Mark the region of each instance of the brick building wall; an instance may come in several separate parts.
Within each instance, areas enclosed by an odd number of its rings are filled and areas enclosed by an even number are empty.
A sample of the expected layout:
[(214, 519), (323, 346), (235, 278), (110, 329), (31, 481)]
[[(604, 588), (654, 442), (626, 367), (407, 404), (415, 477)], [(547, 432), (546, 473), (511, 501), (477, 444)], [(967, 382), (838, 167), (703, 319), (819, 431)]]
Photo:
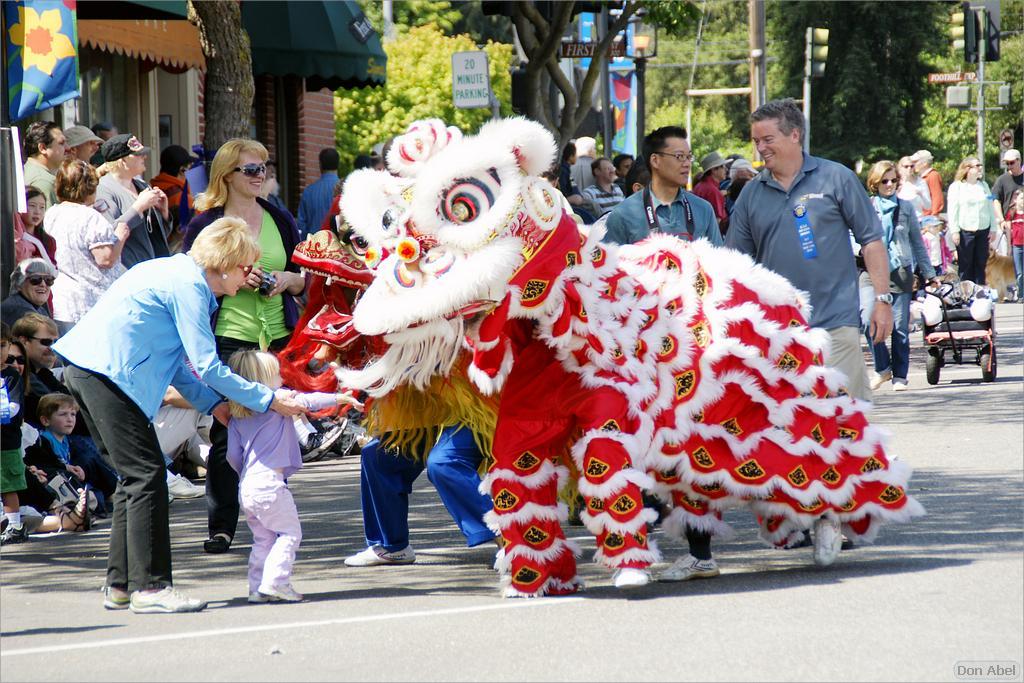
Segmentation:
[(335, 134), (333, 104), (333, 93), (326, 88), (316, 92), (301, 91), (297, 100), (297, 146), (298, 186), (303, 188), (318, 179), (320, 175), (318, 155), (321, 149), (335, 146)]

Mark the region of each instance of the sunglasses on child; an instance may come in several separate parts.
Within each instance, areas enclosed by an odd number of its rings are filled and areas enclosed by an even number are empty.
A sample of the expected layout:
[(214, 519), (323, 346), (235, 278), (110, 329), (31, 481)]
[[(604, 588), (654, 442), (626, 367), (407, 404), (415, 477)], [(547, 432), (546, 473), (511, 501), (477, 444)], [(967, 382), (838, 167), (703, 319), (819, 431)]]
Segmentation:
[(254, 177), (265, 176), (267, 168), (265, 164), (250, 163), (239, 167), (235, 167), (233, 171), (242, 173), (248, 177)]
[(48, 286), (52, 286), (56, 279), (50, 276), (36, 275), (32, 275), (27, 277), (26, 281), (33, 286), (38, 286), (44, 282)]

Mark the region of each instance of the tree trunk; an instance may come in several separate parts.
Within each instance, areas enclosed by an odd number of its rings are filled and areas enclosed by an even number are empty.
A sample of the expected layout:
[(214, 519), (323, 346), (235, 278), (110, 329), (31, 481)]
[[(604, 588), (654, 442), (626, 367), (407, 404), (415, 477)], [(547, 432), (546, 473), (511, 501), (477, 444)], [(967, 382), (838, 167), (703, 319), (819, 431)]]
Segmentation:
[[(555, 3), (550, 21), (540, 13), (531, 0), (519, 0), (513, 7), (512, 17), (521, 45), (529, 60), (526, 68), (527, 116), (541, 123), (555, 136), (560, 151), (573, 136), (591, 110), (593, 93), (599, 84), (602, 58), (596, 56), (591, 62), (578, 93), (572, 83), (559, 68), (559, 48), (562, 36), (571, 19), (574, 2)], [(641, 7), (637, 1), (627, 2), (605, 37), (597, 43), (595, 55), (605, 55), (616, 35), (624, 29), (629, 19)], [(551, 117), (546, 85), (552, 81), (561, 93), (564, 104), (555, 121)]]
[(230, 138), (249, 137), (252, 106), (255, 91), (249, 35), (242, 26), (240, 3), (233, 0), (204, 1), (188, 0), (188, 19), (199, 28), (200, 42), (206, 59), (207, 69), (205, 79), (204, 101), (205, 133), (203, 143), (208, 154), (213, 153)]

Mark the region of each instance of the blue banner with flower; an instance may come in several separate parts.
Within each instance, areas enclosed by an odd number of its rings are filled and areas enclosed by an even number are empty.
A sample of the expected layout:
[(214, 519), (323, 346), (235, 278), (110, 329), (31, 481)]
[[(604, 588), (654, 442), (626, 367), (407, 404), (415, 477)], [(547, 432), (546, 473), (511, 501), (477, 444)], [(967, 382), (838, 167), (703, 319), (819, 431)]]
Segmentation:
[(7, 35), (5, 40), (8, 76), (7, 82), (10, 119), (14, 121), (55, 106), (79, 95), (76, 10), (75, 0), (20, 0), (16, 2), (5, 0), (2, 4)]

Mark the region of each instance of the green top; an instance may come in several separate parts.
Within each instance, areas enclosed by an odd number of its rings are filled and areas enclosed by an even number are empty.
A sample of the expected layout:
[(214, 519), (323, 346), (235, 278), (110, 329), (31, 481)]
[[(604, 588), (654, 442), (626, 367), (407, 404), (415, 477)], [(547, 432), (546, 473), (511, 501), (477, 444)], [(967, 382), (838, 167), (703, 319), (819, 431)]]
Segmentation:
[[(272, 341), (289, 335), (285, 323), (282, 295), (267, 297), (261, 296), (255, 289), (243, 288), (235, 295), (222, 300), (215, 333), (219, 336), (224, 336), (244, 341), (258, 343), (261, 349), (266, 350)], [(258, 262), (264, 273), (285, 270), (287, 258), (282, 239), (270, 214), (264, 210), (260, 231), (259, 242), (262, 254)]]
[(46, 199), (46, 209), (57, 203), (55, 192), (55, 174), (49, 171), (47, 167), (37, 161), (33, 157), (26, 160), (24, 167), (24, 182), (26, 187), (33, 186), (40, 190)]

